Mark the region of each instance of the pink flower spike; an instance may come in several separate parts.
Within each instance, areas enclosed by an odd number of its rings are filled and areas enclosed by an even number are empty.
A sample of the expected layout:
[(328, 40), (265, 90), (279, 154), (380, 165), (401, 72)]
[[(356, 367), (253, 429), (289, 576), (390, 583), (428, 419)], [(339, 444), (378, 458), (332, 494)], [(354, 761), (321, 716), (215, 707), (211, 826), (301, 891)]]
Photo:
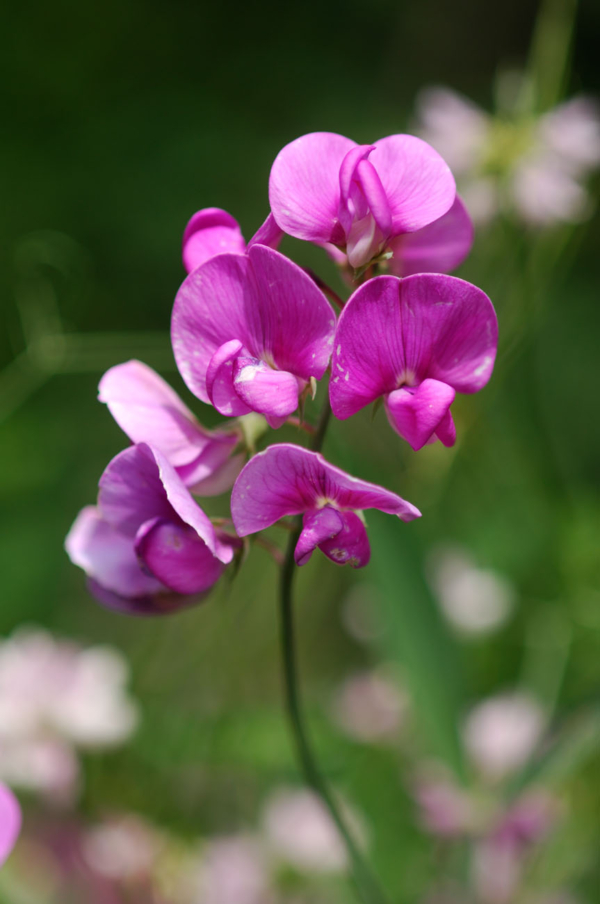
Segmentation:
[(478, 288), (455, 277), (433, 274), (416, 274), (401, 280), (393, 276), (376, 277), (359, 288), (348, 301), (340, 317), (335, 339), (330, 396), (333, 414), (340, 419), (346, 419), (380, 397), (384, 399), (391, 426), (416, 449), (438, 438), (448, 446), (455, 441), (455, 432), (449, 409), (455, 392), (472, 393), (484, 387), (492, 374), (497, 344), (497, 319), (489, 298)]
[(21, 825), (21, 811), (18, 803), (12, 792), (7, 786), (0, 782), (0, 867), (6, 861), (14, 846), (20, 831)]
[(231, 252), (245, 252), (246, 244), (237, 221), (227, 212), (218, 208), (208, 208), (198, 211), (192, 216), (185, 228), (182, 243), (182, 254), (184, 266), (187, 272), (191, 272), (207, 260), (219, 254)]
[(421, 516), (419, 510), (395, 494), (377, 485), (352, 477), (329, 463), (319, 454), (292, 444), (277, 444), (254, 456), (242, 470), (232, 491), (231, 508), (234, 525), (239, 536), (243, 537), (269, 527), (284, 516), (304, 514), (303, 529), (294, 555), (298, 565), (305, 564), (317, 546), (337, 564), (351, 563), (354, 567), (363, 567), (369, 561), (369, 545), (363, 523), (355, 513), (363, 509), (375, 508), (398, 517), (405, 522)]
[[(335, 327), (335, 316), (325, 297), (304, 271), (273, 249), (256, 243), (245, 255), (221, 255), (208, 261), (187, 277), (177, 295), (172, 316), (172, 336), (175, 358), (184, 380), (192, 392), (203, 401), (213, 404), (222, 413), (236, 415), (253, 410), (276, 419), (296, 409), (300, 390), (312, 378), (321, 379), (328, 365)], [(243, 359), (255, 359), (252, 381), (249, 371), (244, 372), (248, 362)]]
[(391, 273), (403, 277), (418, 273), (448, 273), (454, 270), (465, 260), (473, 245), (474, 233), (472, 221), (462, 200), (457, 196), (450, 210), (437, 220), (420, 230), (400, 236), (392, 241), (390, 245), (393, 255), (388, 264)]
[(200, 495), (215, 495), (229, 489), (242, 465), (243, 457), (236, 456), (233, 465), (230, 456), (240, 438), (239, 431), (208, 430), (201, 425), (180, 398), (156, 372), (141, 362), (133, 360), (112, 368), (103, 376), (99, 386), (99, 400), (106, 403), (114, 418), (133, 443), (147, 442), (162, 452), (187, 486)]

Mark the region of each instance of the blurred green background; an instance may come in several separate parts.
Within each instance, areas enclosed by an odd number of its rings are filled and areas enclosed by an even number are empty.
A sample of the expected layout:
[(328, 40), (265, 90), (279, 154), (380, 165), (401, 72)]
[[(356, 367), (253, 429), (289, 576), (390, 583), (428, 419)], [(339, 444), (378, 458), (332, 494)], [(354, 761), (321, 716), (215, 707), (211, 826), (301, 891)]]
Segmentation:
[[(0, 497), (0, 627), (3, 637), (21, 623), (37, 623), (85, 643), (111, 642), (132, 661), (134, 690), (142, 702), (144, 721), (130, 748), (109, 757), (90, 757), (83, 809), (93, 815), (111, 807), (136, 810), (184, 835), (230, 831), (251, 823), (268, 788), (298, 778), (280, 707), (275, 565), (257, 548), (230, 589), (223, 584), (203, 606), (164, 620), (136, 621), (105, 611), (86, 594), (83, 574), (69, 563), (61, 545), (78, 509), (94, 500), (98, 476), (126, 441), (95, 394), (102, 370), (132, 356), (142, 357), (170, 380), (207, 424), (216, 422), (212, 411), (187, 395), (170, 355), (168, 328), (172, 301), (182, 278), (179, 237), (189, 216), (201, 206), (229, 209), (249, 238), (268, 213), (267, 181), (272, 160), (285, 142), (313, 130), (339, 131), (361, 142), (412, 128), (416, 91), (430, 84), (448, 84), (489, 110), (499, 67), (524, 67), (539, 5), (531, 1), (490, 4), (438, 0), (244, 5), (126, 0), (83, 4), (34, 2), (7, 5), (0, 14), (3, 136), (0, 151), (0, 367)], [(549, 708), (556, 726), (600, 704), (600, 474), (598, 249), (600, 221), (597, 215), (581, 228), (538, 236), (502, 221), (483, 231), (459, 274), (483, 287), (498, 308), (502, 338), (495, 375), (485, 392), (456, 401), (460, 443), (454, 451), (432, 446), (414, 454), (389, 430), (382, 413), (333, 424), (324, 449), (328, 458), (407, 497), (424, 511), (420, 523), (398, 526), (382, 516), (369, 519), (374, 561), (362, 574), (340, 570), (316, 555), (299, 580), (297, 609), (303, 683), (318, 747), (328, 772), (370, 822), (375, 866), (396, 900), (415, 900), (426, 891), (433, 856), (430, 841), (416, 826), (403, 755), (350, 742), (331, 725), (328, 706), (334, 688), (352, 671), (394, 659), (415, 701), (411, 744), (420, 756), (438, 756), (464, 772), (457, 728), (462, 714), (478, 699), (524, 682)], [(462, 544), (480, 566), (502, 572), (515, 586), (517, 605), (508, 623), (492, 637), (464, 642), (446, 625), (421, 575), (429, 550), (447, 542)], [(569, 821), (560, 843), (568, 884), (586, 901), (600, 901), (600, 764), (594, 750), (568, 773)], [(567, 94), (597, 92), (600, 5), (590, 0), (579, 5)], [(356, 584), (388, 626), (377, 643), (359, 644), (342, 626), (343, 601)], [(316, 250), (287, 239), (282, 249), (336, 281), (335, 271)], [(59, 315), (64, 331), (79, 334), (70, 358), (54, 336)], [(518, 328), (503, 338), (503, 316)]]

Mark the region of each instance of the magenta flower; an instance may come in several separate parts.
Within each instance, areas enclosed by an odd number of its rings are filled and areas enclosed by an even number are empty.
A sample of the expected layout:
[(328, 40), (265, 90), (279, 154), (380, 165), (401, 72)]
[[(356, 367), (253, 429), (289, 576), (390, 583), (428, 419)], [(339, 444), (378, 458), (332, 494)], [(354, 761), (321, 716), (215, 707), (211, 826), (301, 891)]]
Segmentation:
[(391, 276), (376, 277), (359, 288), (346, 305), (339, 320), (332, 363), (330, 396), (333, 413), (340, 419), (348, 418), (382, 396), (390, 426), (416, 450), (438, 438), (447, 446), (454, 445), (456, 433), (450, 409), (456, 392), (473, 393), (485, 386), (492, 374), (497, 344), (497, 320), (491, 301), (480, 289), (456, 277), (431, 274), (418, 274), (402, 279)]
[(13, 848), (20, 831), (21, 825), (21, 811), (18, 802), (10, 789), (0, 782), (0, 867), (6, 861)]
[(99, 400), (106, 403), (113, 417), (133, 443), (148, 443), (161, 452), (175, 469), (185, 484), (192, 492), (205, 496), (217, 495), (230, 489), (244, 462), (244, 454), (230, 455), (242, 437), (239, 430), (208, 430), (202, 426), (173, 389), (153, 370), (139, 361), (132, 360), (107, 370), (99, 384)]
[(214, 585), (233, 556), (237, 540), (215, 529), (209, 519), (194, 500), (169, 462), (157, 449), (142, 442), (121, 452), (109, 463), (100, 480), (97, 507), (89, 506), (80, 512), (66, 539), (65, 546), (72, 561), (86, 572), (92, 593), (102, 602), (112, 608), (139, 614), (166, 613), (190, 604)]
[(370, 546), (363, 521), (358, 513), (363, 509), (374, 508), (397, 516), (405, 522), (421, 516), (419, 510), (395, 494), (379, 486), (353, 477), (329, 463), (319, 454), (291, 444), (272, 445), (251, 459), (240, 473), (232, 491), (231, 508), (234, 525), (239, 536), (243, 537), (267, 528), (285, 516), (303, 514), (303, 528), (295, 550), (295, 560), (298, 566), (306, 564), (317, 547), (336, 564), (350, 564), (356, 568), (366, 566), (370, 558)]
[[(182, 243), (182, 256), (185, 269), (189, 273), (214, 256), (224, 253), (244, 253), (247, 247), (239, 225), (229, 213), (219, 208), (206, 208), (195, 213), (185, 227)], [(248, 244), (248, 249), (255, 243), (277, 248), (283, 234), (275, 222), (273, 216), (270, 214)]]
[(183, 283), (176, 297), (172, 320), (172, 340), (176, 361), (184, 380), (192, 392), (203, 401), (211, 404), (224, 416), (238, 416), (254, 411), (264, 415), (271, 426), (277, 428), (297, 409), (300, 395), (312, 378), (320, 380), (328, 366), (335, 328), (335, 317), (328, 303), (311, 278), (297, 266), (274, 250), (256, 243), (245, 255), (225, 254), (214, 257), (192, 272)]
[(278, 227), (292, 236), (319, 244), (331, 243), (346, 253), (351, 267), (361, 268), (386, 251), (393, 239), (400, 235), (417, 231), (438, 219), (449, 210), (455, 199), (455, 182), (447, 165), (437, 152), (422, 140), (411, 135), (393, 135), (377, 141), (372, 145), (359, 146), (352, 140), (333, 133), (319, 132), (302, 136), (284, 147), (278, 155), (271, 170), (269, 193), (272, 212)]

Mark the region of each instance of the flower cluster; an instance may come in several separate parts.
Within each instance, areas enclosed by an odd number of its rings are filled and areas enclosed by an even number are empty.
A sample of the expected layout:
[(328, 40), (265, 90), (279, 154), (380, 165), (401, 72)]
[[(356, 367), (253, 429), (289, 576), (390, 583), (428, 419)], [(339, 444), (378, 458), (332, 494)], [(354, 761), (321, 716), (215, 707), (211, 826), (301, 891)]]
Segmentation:
[[(100, 480), (98, 502), (79, 513), (65, 544), (72, 561), (85, 570), (93, 594), (109, 607), (137, 614), (167, 613), (202, 599), (242, 549), (242, 539), (290, 517), (300, 517), (294, 561), (303, 566), (318, 547), (333, 563), (364, 567), (371, 554), (362, 510), (375, 508), (409, 522), (421, 514), (416, 507), (389, 490), (347, 474), (319, 454), (323, 433), (304, 421), (305, 407), (329, 373), (329, 397), (322, 412), (345, 420), (369, 404), (383, 402), (391, 428), (415, 450), (438, 440), (451, 447), (457, 434), (450, 408), (457, 392), (474, 393), (487, 384), (494, 366), (498, 326), (492, 303), (480, 289), (447, 273), (464, 260), (473, 242), (472, 225), (447, 164), (427, 142), (410, 135), (393, 135), (365, 146), (333, 133), (313, 133), (292, 141), (275, 157), (269, 183), (270, 216), (247, 244), (234, 217), (215, 207), (196, 212), (183, 234), (183, 260), (187, 275), (176, 295), (172, 315), (172, 344), (178, 369), (190, 393), (229, 420), (213, 431), (203, 427), (176, 393), (145, 365), (133, 360), (110, 369), (100, 382), (99, 396), (133, 444), (111, 460)], [(334, 259), (355, 290), (345, 304), (315, 276), (278, 251), (284, 233), (320, 245)], [(276, 431), (289, 421), (314, 436), (313, 448), (282, 442), (257, 452), (247, 438), (248, 415)], [(196, 500), (231, 489), (231, 519), (211, 520)], [(338, 318), (327, 298), (335, 298), (343, 309)]]

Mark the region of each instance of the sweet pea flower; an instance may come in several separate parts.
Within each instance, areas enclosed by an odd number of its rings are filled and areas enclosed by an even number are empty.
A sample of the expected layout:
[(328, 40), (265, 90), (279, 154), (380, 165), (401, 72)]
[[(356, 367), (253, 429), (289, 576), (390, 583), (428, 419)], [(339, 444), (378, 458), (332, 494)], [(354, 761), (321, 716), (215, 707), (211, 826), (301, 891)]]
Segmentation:
[(381, 487), (353, 477), (329, 463), (319, 454), (292, 444), (275, 444), (253, 457), (242, 470), (232, 490), (231, 508), (234, 525), (239, 536), (243, 537), (269, 527), (284, 516), (303, 514), (303, 527), (294, 553), (297, 566), (306, 564), (317, 547), (335, 563), (359, 568), (367, 565), (370, 558), (370, 546), (363, 521), (358, 513), (362, 509), (373, 508), (396, 515), (403, 521), (410, 521), (420, 516), (418, 509), (395, 494)]
[(11, 790), (0, 782), (0, 868), (7, 859), (13, 848), (19, 833), (21, 825), (21, 813), (19, 805)]
[(99, 400), (106, 403), (113, 417), (133, 443), (147, 442), (164, 455), (190, 490), (199, 495), (208, 496), (217, 495), (230, 489), (244, 462), (244, 454), (230, 456), (241, 437), (241, 431), (216, 429), (212, 431), (203, 427), (173, 389), (151, 368), (139, 361), (132, 360), (111, 368), (103, 376), (99, 385)]
[(270, 174), (269, 193), (271, 209), (277, 225), (285, 232), (297, 238), (320, 244), (330, 243), (345, 252), (352, 267), (358, 270), (387, 251), (391, 242), (400, 235), (417, 231), (437, 220), (450, 209), (455, 199), (455, 182), (447, 164), (425, 141), (410, 135), (393, 135), (361, 147), (350, 139), (334, 133), (319, 132), (302, 136), (284, 147), (275, 160)]
[(497, 320), (491, 301), (480, 289), (456, 277), (433, 274), (416, 274), (403, 279), (384, 275), (370, 280), (354, 293), (343, 310), (337, 328), (330, 386), (332, 412), (338, 419), (346, 419), (377, 399), (383, 398), (389, 422), (393, 429), (416, 450), (439, 438), (446, 447), (455, 444), (456, 432), (450, 409), (456, 392), (473, 393), (484, 387), (491, 376), (497, 347)]
[(185, 269), (189, 273), (214, 256), (224, 253), (243, 253), (255, 243), (277, 248), (283, 234), (271, 213), (250, 241), (247, 246), (238, 223), (227, 211), (217, 208), (206, 208), (196, 212), (187, 223), (184, 231), (182, 243), (182, 256)]
[(86, 572), (92, 593), (107, 606), (134, 614), (154, 614), (170, 612), (192, 603), (215, 584), (233, 557), (236, 539), (216, 530), (209, 519), (194, 500), (169, 462), (157, 449), (141, 442), (121, 452), (109, 463), (101, 478), (97, 507), (90, 506), (82, 510), (68, 534), (65, 545), (71, 560)]
[(226, 416), (239, 416), (253, 411), (264, 415), (270, 425), (276, 429), (297, 409), (300, 395), (311, 381), (321, 379), (328, 367), (336, 321), (332, 309), (313, 281), (303, 270), (273, 249), (256, 243), (244, 254), (223, 254), (206, 261), (185, 279), (176, 297), (172, 320), (172, 338), (175, 358), (183, 379), (194, 394)]

